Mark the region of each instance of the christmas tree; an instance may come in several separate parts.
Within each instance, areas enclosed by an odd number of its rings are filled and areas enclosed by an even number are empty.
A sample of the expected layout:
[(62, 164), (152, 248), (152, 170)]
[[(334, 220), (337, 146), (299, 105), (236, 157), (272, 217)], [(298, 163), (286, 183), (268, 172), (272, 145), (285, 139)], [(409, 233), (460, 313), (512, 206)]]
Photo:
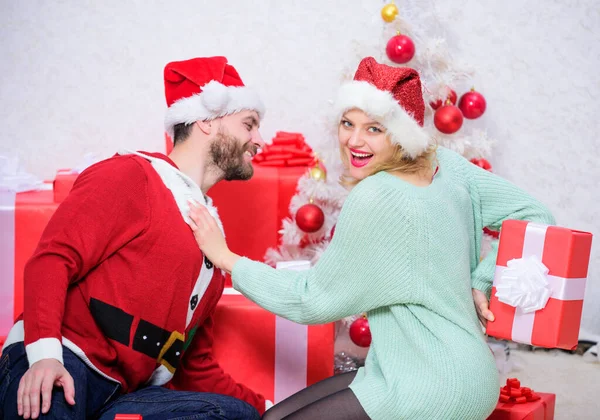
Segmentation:
[[(456, 61), (451, 57), (446, 41), (443, 37), (428, 37), (419, 29), (427, 28), (427, 35), (440, 26), (434, 10), (429, 11), (404, 9), (400, 10), (393, 2), (385, 5), (380, 12), (382, 19), (382, 38), (375, 46), (355, 45), (355, 60), (349, 64), (341, 76), (342, 81), (352, 79), (354, 70), (362, 57), (373, 56), (378, 61), (389, 65), (411, 67), (420, 73), (426, 105), (425, 127), (434, 143), (458, 152), (473, 163), (491, 171), (490, 158), (493, 142), (482, 127), (479, 118), (484, 114), (486, 106), (485, 98), (470, 85), (475, 74), (469, 67)], [(290, 217), (284, 220), (281, 232), (281, 245), (276, 249), (267, 250), (266, 262), (275, 266), (278, 261), (308, 260), (315, 264), (329, 243), (334, 232), (336, 220), (348, 192), (338, 182), (342, 170), (336, 141), (330, 141), (331, 148), (322, 148), (318, 153), (321, 158), (299, 181), (297, 191), (290, 204)], [(370, 344), (370, 331), (363, 313), (338, 321), (336, 344), (336, 373), (352, 370), (360, 366), (366, 353), (364, 349)], [(481, 256), (486, 254), (498, 234), (485, 230)], [(337, 125), (337, 121), (330, 120), (325, 123), (333, 130)], [(419, 26), (410, 24), (418, 20)]]

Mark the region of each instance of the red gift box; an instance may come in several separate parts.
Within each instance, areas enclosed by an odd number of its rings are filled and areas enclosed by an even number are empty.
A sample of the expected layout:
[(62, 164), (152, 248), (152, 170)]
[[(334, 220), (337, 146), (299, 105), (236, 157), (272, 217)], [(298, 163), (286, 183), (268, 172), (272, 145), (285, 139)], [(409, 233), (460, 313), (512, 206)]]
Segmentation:
[(549, 393), (536, 393), (541, 398), (536, 401), (523, 403), (523, 404), (508, 402), (499, 402), (496, 407), (493, 413), (489, 416), (487, 420), (554, 420), (555, 403), (556, 395)]
[(232, 289), (227, 289), (217, 306), (214, 317), (214, 354), (221, 367), (237, 381), (249, 387), (269, 400), (276, 403), (304, 388), (326, 378), (333, 376), (334, 350), (334, 323), (308, 326), (297, 324), (279, 317), (261, 308)]
[(60, 204), (67, 197), (71, 190), (75, 181), (79, 175), (79, 173), (68, 169), (62, 169), (57, 172), (55, 180), (53, 181), (54, 201)]
[(12, 326), (15, 318), (23, 312), (23, 273), (26, 262), (34, 252), (43, 231), (59, 204), (55, 202), (51, 184), (45, 184), (39, 190), (17, 193), (4, 191), (0, 193), (0, 228), (3, 234), (0, 240), (0, 308), (0, 335), (5, 337)]
[(560, 348), (571, 350), (577, 346), (592, 239), (592, 234), (555, 226), (542, 225), (524, 221), (508, 220), (502, 224), (496, 270), (490, 301), (490, 310), (495, 314), (495, 322), (487, 322), (487, 335), (541, 347)]
[[(263, 151), (255, 157), (253, 177), (247, 181), (223, 181), (216, 184), (208, 193), (219, 212), (229, 247), (232, 251), (252, 259), (262, 261), (268, 249), (278, 247), (282, 221), (289, 216), (289, 206), (292, 198), (296, 193), (299, 178), (307, 173), (307, 168), (316, 161), (311, 150), (305, 143), (301, 134), (278, 132), (271, 145), (266, 146)], [(230, 277), (227, 276), (227, 286), (231, 285)]]
[(489, 416), (487, 420), (553, 420), (555, 408), (555, 394), (545, 393), (538, 393), (526, 387), (521, 387), (520, 381), (515, 378), (507, 379), (506, 385), (500, 389), (500, 394), (499, 401), (493, 413)]

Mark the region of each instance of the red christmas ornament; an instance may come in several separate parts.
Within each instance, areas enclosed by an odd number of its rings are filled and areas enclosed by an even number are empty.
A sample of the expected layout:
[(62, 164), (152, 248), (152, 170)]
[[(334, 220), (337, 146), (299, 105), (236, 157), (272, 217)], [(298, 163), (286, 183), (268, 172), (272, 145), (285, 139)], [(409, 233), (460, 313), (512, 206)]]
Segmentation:
[(297, 211), (295, 219), (298, 226), (301, 230), (308, 233), (312, 233), (318, 231), (323, 226), (325, 218), (324, 214), (320, 207), (312, 203), (304, 205)]
[[(458, 99), (457, 95), (455, 91), (451, 89), (446, 99), (446, 104), (448, 100), (449, 101), (450, 101), (452, 105), (456, 105), (457, 99)], [(434, 102), (430, 102), (430, 107), (431, 105), (432, 109), (437, 110), (442, 104), (442, 99), (439, 99)]]
[(450, 104), (447, 104), (436, 111), (434, 115), (434, 124), (437, 129), (441, 132), (445, 134), (452, 134), (458, 131), (461, 127), (463, 123), (463, 116), (459, 108)]
[(473, 89), (470, 91), (462, 95), (458, 104), (458, 106), (462, 113), (465, 118), (470, 119), (475, 119), (481, 116), (485, 111), (486, 107), (486, 103), (485, 99), (483, 95)]
[(350, 337), (354, 344), (361, 347), (369, 347), (371, 343), (372, 338), (368, 321), (365, 317), (361, 317), (353, 322), (350, 327), (349, 332)]
[(415, 46), (412, 40), (408, 36), (399, 34), (390, 39), (387, 44), (386, 49), (386, 53), (389, 59), (395, 63), (399, 64), (403, 64), (408, 62), (414, 57), (415, 51)]
[(492, 167), (490, 163), (486, 159), (482, 158), (473, 158), (475, 159), (471, 159), (470, 162), (488, 171), (492, 172)]

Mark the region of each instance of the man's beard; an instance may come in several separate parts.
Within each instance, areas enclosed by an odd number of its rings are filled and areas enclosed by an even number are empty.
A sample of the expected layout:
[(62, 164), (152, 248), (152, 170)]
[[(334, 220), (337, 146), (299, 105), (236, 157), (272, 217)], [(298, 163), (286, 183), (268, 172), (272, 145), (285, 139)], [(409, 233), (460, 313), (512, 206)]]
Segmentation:
[(242, 145), (234, 136), (226, 134), (224, 131), (220, 130), (210, 148), (210, 155), (214, 164), (224, 173), (224, 179), (229, 181), (234, 180), (249, 180), (253, 175), (253, 168), (251, 163), (245, 161), (245, 152), (249, 151), (254, 155), (256, 151), (256, 146), (250, 141)]

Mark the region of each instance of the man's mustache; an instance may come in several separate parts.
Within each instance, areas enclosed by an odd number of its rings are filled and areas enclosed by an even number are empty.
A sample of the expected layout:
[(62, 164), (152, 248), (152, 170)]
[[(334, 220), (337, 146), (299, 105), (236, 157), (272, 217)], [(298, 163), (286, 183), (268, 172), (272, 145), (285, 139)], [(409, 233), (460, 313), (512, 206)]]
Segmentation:
[(258, 146), (252, 143), (248, 143), (245, 148), (244, 151), (250, 151), (253, 156), (257, 154), (259, 148), (258, 147)]

